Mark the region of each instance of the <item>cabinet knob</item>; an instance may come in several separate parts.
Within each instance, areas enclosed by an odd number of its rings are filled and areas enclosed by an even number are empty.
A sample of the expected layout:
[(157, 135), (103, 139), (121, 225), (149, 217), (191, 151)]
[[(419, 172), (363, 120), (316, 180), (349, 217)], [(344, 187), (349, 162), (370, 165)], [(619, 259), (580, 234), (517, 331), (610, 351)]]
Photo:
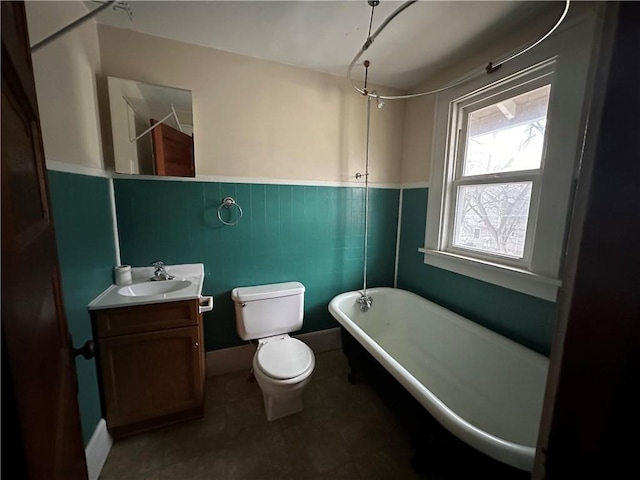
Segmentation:
[(195, 349), (199, 346), (199, 342), (195, 342), (194, 346), (192, 347)]

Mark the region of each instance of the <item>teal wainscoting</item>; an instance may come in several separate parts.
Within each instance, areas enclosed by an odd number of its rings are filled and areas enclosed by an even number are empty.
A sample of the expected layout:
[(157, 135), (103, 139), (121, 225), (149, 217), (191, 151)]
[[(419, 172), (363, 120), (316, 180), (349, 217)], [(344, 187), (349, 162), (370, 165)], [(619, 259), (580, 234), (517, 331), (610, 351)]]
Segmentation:
[[(87, 304), (113, 282), (112, 270), (116, 263), (108, 180), (104, 178), (49, 171), (48, 176), (62, 282), (63, 294), (68, 325), (76, 348), (92, 337), (90, 318)], [(95, 360), (86, 360), (79, 356), (76, 362), (78, 378), (78, 396), (84, 441), (86, 446), (101, 417), (101, 409)]]
[[(215, 295), (214, 311), (205, 315), (205, 343), (208, 351), (242, 344), (235, 331), (235, 318), (230, 293), (233, 287), (300, 280), (306, 287), (304, 333), (338, 326), (327, 310), (328, 302), (338, 293), (363, 287), (364, 192), (363, 188), (277, 185), (129, 179), (114, 179), (122, 262), (137, 266), (149, 265), (153, 260), (161, 260), (168, 264), (191, 263), (205, 263), (204, 294)], [(389, 286), (393, 284), (399, 189), (370, 189), (370, 214), (368, 284), (372, 286)], [(217, 218), (217, 208), (225, 196), (232, 196), (243, 209), (244, 215), (236, 226), (224, 226)], [(222, 208), (223, 220), (235, 221), (234, 212)]]
[(555, 314), (555, 304), (544, 300), (424, 264), (423, 255), (416, 250), (424, 245), (426, 215), (428, 188), (403, 189), (401, 227), (398, 273), (398, 288), (409, 290), (545, 355), (549, 355)]

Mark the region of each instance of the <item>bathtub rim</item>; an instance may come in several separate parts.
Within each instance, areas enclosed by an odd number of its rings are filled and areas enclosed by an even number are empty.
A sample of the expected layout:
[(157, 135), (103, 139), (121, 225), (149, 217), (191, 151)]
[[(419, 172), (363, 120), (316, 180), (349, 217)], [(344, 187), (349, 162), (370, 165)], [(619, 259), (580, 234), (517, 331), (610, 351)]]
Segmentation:
[[(360, 289), (339, 294), (330, 301), (328, 308), (330, 313), (405, 389), (445, 428), (460, 439), (481, 452), (497, 460), (514, 467), (529, 472), (533, 470), (536, 446), (523, 445), (500, 438), (473, 425), (453, 411), (432, 392), (418, 381), (415, 377), (379, 345), (344, 313), (339, 309), (338, 304), (344, 300), (353, 297), (354, 299), (363, 293)], [(437, 310), (441, 310), (473, 324), (478, 327), (499, 336), (506, 341), (527, 350), (548, 361), (544, 356), (528, 348), (490, 330), (425, 298), (406, 290), (388, 287), (367, 288), (367, 293), (388, 292), (401, 292), (425, 302), (431, 307)]]

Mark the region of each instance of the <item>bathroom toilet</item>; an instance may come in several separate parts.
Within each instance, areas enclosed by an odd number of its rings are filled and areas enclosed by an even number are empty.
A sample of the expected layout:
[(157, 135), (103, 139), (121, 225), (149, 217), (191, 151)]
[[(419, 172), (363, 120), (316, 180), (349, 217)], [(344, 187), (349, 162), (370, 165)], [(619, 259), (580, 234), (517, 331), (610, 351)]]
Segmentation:
[(258, 340), (258, 346), (253, 359), (253, 370), (256, 380), (262, 391), (267, 419), (271, 421), (298, 412), (302, 410), (302, 392), (310, 380), (315, 364), (315, 358), (312, 350), (300, 340), (290, 337), (288, 333), (300, 330), (303, 323), (305, 286), (298, 282), (283, 283), (236, 288), (231, 291), (235, 307), (236, 328), (239, 336), (244, 340)]

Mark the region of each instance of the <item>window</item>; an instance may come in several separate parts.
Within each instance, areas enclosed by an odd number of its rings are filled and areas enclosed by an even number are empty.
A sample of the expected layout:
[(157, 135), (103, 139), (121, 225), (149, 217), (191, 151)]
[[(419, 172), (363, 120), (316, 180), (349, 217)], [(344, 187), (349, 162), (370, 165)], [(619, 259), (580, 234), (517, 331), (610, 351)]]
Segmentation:
[(450, 204), (446, 230), (448, 235), (444, 242), (445, 250), (528, 268), (531, 250), (533, 222), (529, 220), (536, 217), (538, 188), (543, 168), (543, 158), (548, 106), (551, 88), (548, 68), (546, 72), (536, 72), (537, 78), (527, 82), (519, 81), (520, 85), (496, 95), (491, 92), (479, 92), (461, 101), (454, 101), (451, 130), (454, 144), (450, 160), (453, 174), (446, 191), (445, 203)]
[(436, 107), (432, 163), (425, 242), (425, 263), (552, 301), (557, 297), (573, 187), (580, 153), (580, 141), (584, 132), (584, 101), (587, 84), (592, 28), (587, 20), (563, 31), (544, 45), (503, 66), (495, 75), (484, 77), (439, 94)]

